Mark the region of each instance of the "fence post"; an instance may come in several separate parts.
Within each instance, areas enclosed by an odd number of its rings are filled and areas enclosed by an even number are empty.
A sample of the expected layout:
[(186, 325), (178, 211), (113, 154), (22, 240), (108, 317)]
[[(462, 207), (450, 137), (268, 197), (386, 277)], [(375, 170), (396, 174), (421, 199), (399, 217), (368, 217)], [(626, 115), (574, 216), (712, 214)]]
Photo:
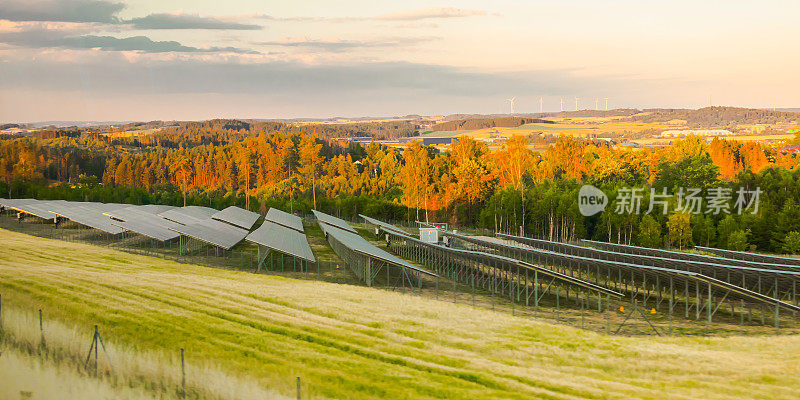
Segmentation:
[(584, 322), (585, 324), (584, 317), (584, 310), (585, 300), (583, 299), (581, 299), (581, 329), (585, 329), (585, 327)]
[(744, 319), (744, 301), (742, 300), (740, 300), (740, 329), (741, 333), (744, 333), (743, 323)]
[(182, 398), (186, 400), (186, 380), (185, 367), (184, 348), (180, 349), (181, 360), (182, 382)]
[(556, 288), (556, 321), (559, 321), (559, 311), (560, 303), (559, 305), (560, 292), (560, 288), (558, 285)]
[(669, 306), (668, 321), (669, 325), (668, 330), (668, 335), (672, 337), (672, 322), (673, 302), (673, 297), (674, 293), (670, 294), (669, 302)]
[(471, 276), (471, 281), (472, 299), (472, 303), (473, 309), (475, 306), (475, 276), (473, 273)]
[(45, 346), (45, 340), (43, 328), (43, 321), (42, 308), (38, 310), (39, 317), (40, 337), (40, 344), (43, 349)]
[(298, 377), (296, 378), (297, 396), (297, 400), (301, 400), (301, 382), (300, 377)]
[(98, 377), (98, 349), (99, 345), (98, 341), (99, 333), (98, 326), (94, 325), (94, 350), (95, 372), (95, 377)]
[(456, 302), (456, 281), (454, 277), (453, 282), (453, 293), (454, 305)]

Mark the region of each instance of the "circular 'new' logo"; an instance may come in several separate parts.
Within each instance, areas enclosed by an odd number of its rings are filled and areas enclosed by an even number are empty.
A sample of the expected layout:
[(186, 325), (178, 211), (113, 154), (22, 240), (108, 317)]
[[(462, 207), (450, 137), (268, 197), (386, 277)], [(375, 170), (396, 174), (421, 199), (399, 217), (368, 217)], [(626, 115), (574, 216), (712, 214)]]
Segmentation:
[(604, 192), (597, 188), (591, 185), (583, 185), (579, 191), (578, 196), (578, 205), (580, 213), (585, 216), (591, 216), (603, 211), (604, 211), (608, 203), (608, 198)]

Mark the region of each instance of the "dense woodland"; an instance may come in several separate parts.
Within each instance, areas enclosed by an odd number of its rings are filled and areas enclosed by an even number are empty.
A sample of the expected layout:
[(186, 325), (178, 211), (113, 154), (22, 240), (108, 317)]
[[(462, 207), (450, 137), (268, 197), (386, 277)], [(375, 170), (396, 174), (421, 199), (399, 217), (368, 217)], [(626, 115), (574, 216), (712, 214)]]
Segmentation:
[(518, 127), (525, 124), (536, 123), (553, 123), (552, 121), (535, 118), (507, 117), (500, 117), (496, 118), (476, 118), (464, 119), (439, 123), (433, 126), (433, 131), (446, 131), (473, 130), (498, 127)]
[(741, 124), (759, 124), (800, 123), (799, 113), (731, 107), (713, 106), (694, 110), (678, 109), (674, 110), (660, 109), (644, 110), (647, 114), (634, 117), (634, 120), (642, 122), (666, 122), (674, 119), (685, 120), (688, 125), (698, 127), (714, 127), (735, 126)]
[[(3, 196), (182, 205), (185, 190), (187, 204), (221, 207), (234, 204), (262, 212), (272, 206), (303, 213), (315, 208), (351, 219), (361, 212), (392, 221), (446, 221), (457, 226), (524, 233), (554, 240), (589, 238), (650, 246), (686, 247), (695, 244), (786, 253), (800, 253), (800, 158), (761, 144), (718, 139), (708, 143), (696, 136), (678, 140), (666, 148), (633, 149), (610, 147), (607, 142), (560, 138), (543, 153), (530, 150), (531, 137), (515, 136), (496, 151), (489, 151), (485, 144), (465, 137), (443, 152), (413, 142), (401, 151), (376, 144), (343, 146), (301, 129), (283, 131), (281, 123), (252, 124), (238, 121), (218, 120), (199, 123), (187, 123), (136, 139), (117, 138), (74, 130), (42, 132), (32, 137), (0, 139), (0, 192)], [(601, 188), (614, 200), (621, 187), (644, 187), (643, 208), (647, 208), (650, 187), (675, 193), (680, 187), (701, 189), (705, 195), (712, 187), (763, 189), (757, 214), (669, 213), (617, 214), (611, 209), (587, 218), (578, 212), (577, 192), (585, 182)]]

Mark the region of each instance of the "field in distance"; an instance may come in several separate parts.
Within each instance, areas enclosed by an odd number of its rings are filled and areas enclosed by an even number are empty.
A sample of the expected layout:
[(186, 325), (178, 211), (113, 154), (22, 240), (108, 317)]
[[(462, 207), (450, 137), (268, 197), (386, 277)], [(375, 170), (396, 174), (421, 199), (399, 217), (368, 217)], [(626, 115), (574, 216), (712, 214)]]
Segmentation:
[(316, 282), (206, 268), (125, 253), (95, 246), (44, 239), (3, 230), (0, 258), (0, 289), (4, 310), (44, 310), (46, 318), (87, 330), (98, 323), (106, 341), (146, 352), (173, 352), (186, 347), (188, 364), (209, 363), (218, 366), (227, 376), (290, 396), (295, 391), (295, 377), (302, 377), (304, 398), (465, 399), (489, 398), (608, 399), (630, 398), (793, 399), (800, 397), (800, 365), (795, 361), (800, 348), (800, 336), (782, 336), (706, 338), (690, 337), (624, 337), (608, 336), (482, 309), (364, 287)]

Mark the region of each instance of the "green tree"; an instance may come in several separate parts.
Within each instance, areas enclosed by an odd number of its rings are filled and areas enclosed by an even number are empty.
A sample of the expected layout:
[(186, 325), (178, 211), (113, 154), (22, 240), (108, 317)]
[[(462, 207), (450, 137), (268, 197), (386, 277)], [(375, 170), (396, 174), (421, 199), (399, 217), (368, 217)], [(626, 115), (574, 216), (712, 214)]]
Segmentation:
[(709, 247), (716, 236), (716, 231), (713, 220), (710, 215), (703, 215), (699, 214), (692, 217), (692, 224), (693, 238), (696, 243)]
[(732, 232), (727, 241), (728, 243), (728, 249), (738, 251), (743, 251), (747, 249), (748, 243), (748, 237), (750, 234), (750, 230), (740, 230), (742, 229)]
[(691, 228), (690, 215), (686, 213), (674, 213), (669, 218), (667, 224), (669, 232), (669, 239), (671, 244), (682, 250), (683, 248), (692, 245), (692, 232)]
[(661, 224), (657, 221), (649, 214), (645, 214), (642, 218), (639, 224), (639, 228), (637, 236), (637, 241), (639, 245), (646, 247), (650, 247), (654, 248), (662, 246), (662, 238), (661, 234), (662, 230)]
[(728, 215), (720, 221), (717, 228), (718, 234), (717, 246), (723, 248), (728, 248), (728, 241), (732, 233), (738, 229), (738, 225), (732, 215)]
[(791, 254), (800, 254), (800, 232), (792, 231), (787, 234), (784, 240), (783, 246), (782, 248), (784, 252)]

